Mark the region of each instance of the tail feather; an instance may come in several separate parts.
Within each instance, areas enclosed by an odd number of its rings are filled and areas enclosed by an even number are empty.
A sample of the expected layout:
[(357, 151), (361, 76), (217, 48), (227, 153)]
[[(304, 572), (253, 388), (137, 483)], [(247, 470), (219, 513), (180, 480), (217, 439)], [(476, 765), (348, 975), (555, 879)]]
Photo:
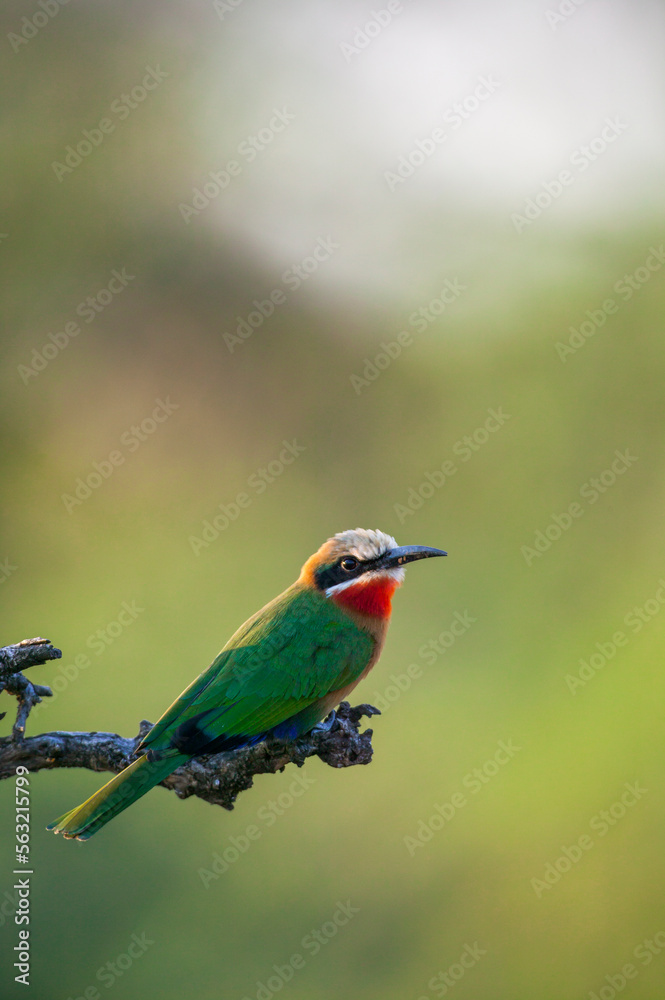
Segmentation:
[(121, 772), (79, 806), (67, 812), (47, 826), (48, 830), (63, 834), (68, 839), (87, 840), (113, 818), (133, 803), (189, 759), (189, 755), (175, 754), (156, 760), (151, 760), (144, 754)]

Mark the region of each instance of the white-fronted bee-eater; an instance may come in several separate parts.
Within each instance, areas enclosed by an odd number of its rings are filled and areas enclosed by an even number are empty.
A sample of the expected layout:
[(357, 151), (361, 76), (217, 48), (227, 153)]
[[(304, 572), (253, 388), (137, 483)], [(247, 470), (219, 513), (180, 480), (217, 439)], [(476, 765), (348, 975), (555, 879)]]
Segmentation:
[(210, 666), (182, 692), (138, 746), (139, 757), (79, 807), (66, 813), (47, 827), (69, 838), (88, 839), (114, 817), (192, 757), (251, 746), (268, 738), (292, 740), (324, 720), (367, 674), (380, 657), (390, 617), (392, 596), (405, 577), (404, 566), (413, 561), (447, 554), (439, 549), (421, 546), (398, 547), (394, 538), (377, 530), (354, 529), (332, 536), (306, 561), (296, 582), (246, 621), (229, 640)]

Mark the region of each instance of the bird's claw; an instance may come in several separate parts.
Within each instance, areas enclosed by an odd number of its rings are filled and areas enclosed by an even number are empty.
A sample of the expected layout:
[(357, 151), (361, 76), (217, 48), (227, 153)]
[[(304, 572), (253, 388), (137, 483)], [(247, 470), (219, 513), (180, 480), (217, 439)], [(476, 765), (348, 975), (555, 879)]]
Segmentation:
[(326, 719), (319, 723), (312, 729), (311, 733), (325, 732), (329, 732), (332, 728), (336, 720), (336, 712), (334, 709), (326, 718)]

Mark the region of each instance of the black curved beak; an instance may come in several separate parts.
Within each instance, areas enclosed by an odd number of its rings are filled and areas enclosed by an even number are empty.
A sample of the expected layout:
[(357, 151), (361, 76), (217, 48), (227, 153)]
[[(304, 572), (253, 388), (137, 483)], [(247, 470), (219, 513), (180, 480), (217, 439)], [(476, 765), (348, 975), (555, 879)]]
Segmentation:
[(381, 568), (391, 568), (405, 565), (414, 561), (427, 558), (448, 555), (445, 551), (430, 547), (413, 545), (394, 548), (385, 553), (381, 560)]

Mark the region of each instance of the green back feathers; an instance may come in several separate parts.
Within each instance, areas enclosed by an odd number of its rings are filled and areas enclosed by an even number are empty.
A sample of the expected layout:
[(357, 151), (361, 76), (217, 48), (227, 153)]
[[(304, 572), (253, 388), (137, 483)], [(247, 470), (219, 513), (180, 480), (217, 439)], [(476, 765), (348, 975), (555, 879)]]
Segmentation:
[(248, 620), (230, 639), (208, 669), (191, 684), (169, 708), (143, 742), (142, 748), (158, 753), (170, 748), (174, 730), (193, 720), (211, 741), (221, 735), (256, 737), (303, 710), (330, 692), (342, 688), (357, 679), (370, 661), (374, 648), (374, 640), (339, 608), (321, 593), (299, 584), (295, 584)]

